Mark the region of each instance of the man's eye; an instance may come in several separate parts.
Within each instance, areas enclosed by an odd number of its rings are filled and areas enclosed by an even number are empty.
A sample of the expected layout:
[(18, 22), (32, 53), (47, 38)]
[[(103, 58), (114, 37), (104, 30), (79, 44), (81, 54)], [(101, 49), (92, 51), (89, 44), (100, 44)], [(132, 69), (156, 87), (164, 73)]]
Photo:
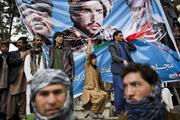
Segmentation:
[(80, 13), (83, 13), (88, 14), (92, 11), (91, 10), (86, 8), (82, 8), (80, 11)]
[(98, 9), (97, 11), (96, 9), (96, 12), (101, 13), (103, 13), (103, 10), (102, 9)]
[(24, 15), (26, 16), (30, 15), (34, 13), (33, 11), (29, 11)]
[(48, 17), (49, 16), (47, 12), (42, 12), (44, 13), (39, 14), (44, 17)]
[(128, 86), (126, 85), (124, 85), (124, 90), (128, 88)]
[(60, 90), (56, 91), (54, 91), (54, 94), (56, 95), (60, 95), (65, 91)]
[(132, 83), (132, 86), (136, 87), (140, 85), (139, 83)]
[(143, 8), (141, 7), (133, 7), (132, 10), (137, 12), (141, 10)]
[(81, 13), (85, 13), (86, 14), (90, 12), (86, 10), (82, 10)]
[(48, 96), (48, 92), (41, 92), (40, 95), (46, 97), (44, 96)]

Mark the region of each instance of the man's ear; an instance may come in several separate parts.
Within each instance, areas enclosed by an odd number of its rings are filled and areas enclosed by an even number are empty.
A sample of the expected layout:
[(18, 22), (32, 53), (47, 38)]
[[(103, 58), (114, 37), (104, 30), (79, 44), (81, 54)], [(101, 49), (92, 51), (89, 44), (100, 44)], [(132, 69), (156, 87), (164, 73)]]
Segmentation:
[(34, 46), (35, 43), (35, 40), (32, 42)]
[(34, 101), (30, 103), (31, 106), (36, 108), (37, 105), (36, 105), (35, 101)]
[(117, 39), (117, 35), (113, 37), (115, 38), (115, 41)]
[(155, 89), (155, 85), (152, 85), (152, 89), (154, 92)]

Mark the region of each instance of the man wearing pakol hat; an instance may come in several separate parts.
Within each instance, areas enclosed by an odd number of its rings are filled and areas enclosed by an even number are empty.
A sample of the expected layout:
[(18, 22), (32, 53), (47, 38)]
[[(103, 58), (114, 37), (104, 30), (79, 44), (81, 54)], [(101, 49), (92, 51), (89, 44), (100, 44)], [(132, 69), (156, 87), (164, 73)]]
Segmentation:
[(53, 25), (52, 24), (52, 18), (51, 20), (52, 13), (52, 9), (53, 5), (51, 1), (52, 0), (32, 0), (28, 3), (24, 2), (20, 5), (20, 12), (22, 12), (23, 20), (24, 18), (25, 23), (32, 34), (40, 34), (47, 37), (51, 35), (50, 34), (52, 30)]
[(92, 43), (96, 44), (98, 43), (102, 43), (106, 41), (111, 40), (112, 38), (113, 29), (111, 29), (111, 27), (104, 28), (102, 27), (103, 21), (109, 14), (111, 12), (112, 6), (112, 1), (110, 0), (68, 0), (69, 6), (69, 10), (71, 21), (73, 22), (74, 26), (72, 28), (64, 30), (64, 43), (72, 47), (73, 51), (77, 51), (79, 52), (86, 51), (88, 41), (87, 38), (90, 37), (92, 38)]
[(66, 74), (60, 70), (48, 69), (44, 69), (35, 73), (32, 79), (31, 86), (31, 94), (32, 92), (31, 99), (31, 104), (33, 108), (34, 114), (32, 115), (30, 115), (23, 119), (24, 120), (74, 120), (73, 115), (73, 110), (71, 100), (72, 99), (70, 95), (70, 81)]

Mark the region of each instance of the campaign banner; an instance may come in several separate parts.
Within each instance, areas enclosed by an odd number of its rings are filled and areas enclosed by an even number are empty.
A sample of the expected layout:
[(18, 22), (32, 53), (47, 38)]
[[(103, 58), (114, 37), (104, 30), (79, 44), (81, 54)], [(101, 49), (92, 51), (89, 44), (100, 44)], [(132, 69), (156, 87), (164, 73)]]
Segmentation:
[(131, 55), (134, 62), (150, 64), (158, 73), (162, 82), (171, 82), (175, 81), (180, 80), (180, 56), (173, 35), (162, 8), (160, 2), (157, 0), (15, 0), (22, 19), (26, 27), (31, 34), (34, 35), (38, 33), (48, 37), (53, 43), (53, 37), (54, 33), (59, 31), (64, 33), (64, 42), (72, 48), (75, 62), (75, 77), (73, 82), (73, 86), (74, 96), (78, 96), (82, 93), (84, 77), (84, 68), (87, 44), (87, 38), (90, 37), (93, 39), (93, 47), (92, 52), (97, 55), (97, 65), (102, 73), (102, 77), (103, 81), (108, 82), (112, 82), (111, 65), (111, 56), (108, 49), (108, 45), (113, 41), (113, 32), (116, 30), (121, 30), (123, 34), (126, 41), (134, 44), (137, 49), (135, 51), (131, 51)]

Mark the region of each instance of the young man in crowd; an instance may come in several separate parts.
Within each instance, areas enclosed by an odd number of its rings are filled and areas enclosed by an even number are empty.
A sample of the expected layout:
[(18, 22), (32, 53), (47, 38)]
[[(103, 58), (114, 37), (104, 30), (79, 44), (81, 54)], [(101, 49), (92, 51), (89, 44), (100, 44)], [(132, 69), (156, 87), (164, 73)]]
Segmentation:
[(105, 89), (104, 85), (103, 84), (100, 71), (97, 66), (97, 62), (96, 55), (92, 53), (91, 52), (91, 48), (92, 44), (91, 42), (91, 38), (89, 38), (88, 41), (88, 47), (86, 53), (85, 73), (85, 77), (83, 93), (82, 97), (83, 107), (88, 110), (90, 110), (89, 113), (89, 114), (92, 119), (103, 118), (102, 114), (104, 110), (105, 106), (109, 99), (109, 96)]
[(92, 42), (94, 45), (98, 43), (101, 43), (107, 41), (112, 40), (112, 36), (113, 30), (110, 28), (103, 28), (103, 23), (104, 19), (108, 16), (111, 11), (112, 7), (112, 0), (68, 0), (69, 5), (69, 9), (70, 17), (72, 21), (74, 26), (72, 28), (64, 30), (63, 32), (65, 35), (64, 37), (64, 41), (67, 45), (72, 47), (73, 51), (80, 52), (86, 51), (88, 41), (88, 37), (90, 37), (92, 38)]
[(124, 87), (124, 92), (126, 103), (127, 119), (130, 120), (165, 120), (166, 109), (161, 97), (161, 86), (160, 82), (159, 77), (155, 70), (153, 70), (150, 66), (146, 64), (134, 63), (129, 63), (122, 71), (122, 76)]
[[(114, 32), (113, 37), (114, 40), (112, 44), (109, 45), (109, 50), (112, 57), (111, 70), (111, 71), (113, 75), (113, 79), (114, 93), (114, 100), (116, 112), (117, 115), (120, 115), (124, 110), (124, 96), (123, 92), (124, 92), (123, 86), (122, 79), (120, 75), (122, 68), (130, 62), (132, 62), (133, 61), (131, 57), (129, 49), (133, 49), (131, 48), (130, 48), (123, 38), (123, 35), (121, 31), (118, 30)], [(135, 51), (135, 48), (134, 49)]]
[(27, 85), (26, 92), (27, 102), (25, 103), (27, 103), (26, 107), (27, 105), (26, 112), (29, 113), (30, 113), (29, 103), (30, 101), (30, 85), (31, 79), (35, 72), (38, 72), (36, 71), (44, 69), (48, 67), (46, 60), (45, 54), (43, 52), (42, 45), (43, 39), (42, 41), (42, 36), (40, 35), (36, 35), (33, 40), (33, 46), (29, 53), (26, 57), (24, 63), (24, 70), (27, 80)]
[(66, 46), (64, 46), (64, 37), (62, 32), (56, 32), (54, 35), (54, 48), (52, 48), (50, 54), (50, 58), (51, 60), (50, 67), (56, 69), (60, 69), (62, 70), (67, 74), (71, 81), (72, 83), (74, 76), (74, 61), (72, 51), (70, 47)]
[(73, 113), (71, 96), (70, 95), (70, 80), (66, 74), (60, 70), (50, 69), (44, 69), (35, 73), (32, 79), (31, 86), (31, 94), (32, 92), (31, 99), (31, 104), (35, 113), (31, 115), (24, 118), (23, 120), (69, 120), (74, 120)]
[(7, 101), (8, 89), (8, 85), (9, 81), (8, 80), (8, 72), (9, 70), (8, 66), (9, 52), (9, 41), (1, 41), (0, 44), (0, 53), (1, 51), (0, 56), (0, 119), (2, 120), (6, 120), (6, 116), (7, 112), (6, 108), (7, 106)]
[(7, 103), (7, 119), (5, 120), (15, 120), (15, 118), (18, 120), (24, 116), (25, 116), (26, 112), (26, 77), (24, 71), (24, 62), (25, 58), (29, 51), (28, 52), (27, 43), (27, 37), (20, 37), (17, 41), (16, 45), (18, 49), (18, 51), (11, 52), (9, 59), (9, 81), (10, 81), (8, 98)]

